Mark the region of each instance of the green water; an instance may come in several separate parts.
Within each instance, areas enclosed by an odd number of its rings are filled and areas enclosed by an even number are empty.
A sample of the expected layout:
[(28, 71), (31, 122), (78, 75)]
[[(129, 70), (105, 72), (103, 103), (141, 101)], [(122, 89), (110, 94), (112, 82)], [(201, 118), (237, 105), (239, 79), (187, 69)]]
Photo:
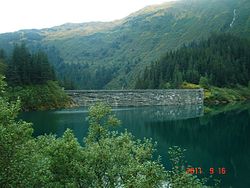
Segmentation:
[[(211, 115), (203, 115), (203, 106), (161, 107), (116, 108), (113, 111), (123, 123), (118, 129), (120, 132), (126, 129), (131, 132), (138, 138), (149, 137), (158, 143), (158, 154), (162, 156), (162, 161), (166, 168), (169, 168), (169, 162), (167, 158), (167, 151), (170, 146), (177, 145), (183, 148), (187, 149), (186, 155), (186, 159), (191, 166), (202, 168), (202, 175), (209, 177), (209, 168), (219, 169), (217, 168), (226, 168), (226, 173), (224, 176), (217, 171), (214, 177), (221, 180), (222, 187), (250, 187), (250, 108), (250, 104), (238, 105), (240, 104), (223, 107), (219, 107), (215, 109)], [(34, 123), (34, 137), (46, 133), (52, 133), (61, 136), (67, 128), (72, 129), (80, 142), (82, 142), (84, 136), (87, 134), (88, 124), (86, 120), (87, 116), (87, 108), (77, 108), (79, 109), (62, 110), (58, 111), (32, 112), (23, 113), (20, 118)]]

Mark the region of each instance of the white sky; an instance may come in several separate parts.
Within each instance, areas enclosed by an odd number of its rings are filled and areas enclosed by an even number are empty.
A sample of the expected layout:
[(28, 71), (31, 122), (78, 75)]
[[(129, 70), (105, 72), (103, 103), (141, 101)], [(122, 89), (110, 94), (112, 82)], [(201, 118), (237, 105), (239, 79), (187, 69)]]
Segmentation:
[(79, 23), (93, 21), (112, 21), (116, 19), (120, 19), (148, 5), (157, 4), (172, 0), (1, 0), (0, 5), (0, 33), (17, 31), (21, 29), (37, 29), (50, 27), (70, 22), (75, 23)]

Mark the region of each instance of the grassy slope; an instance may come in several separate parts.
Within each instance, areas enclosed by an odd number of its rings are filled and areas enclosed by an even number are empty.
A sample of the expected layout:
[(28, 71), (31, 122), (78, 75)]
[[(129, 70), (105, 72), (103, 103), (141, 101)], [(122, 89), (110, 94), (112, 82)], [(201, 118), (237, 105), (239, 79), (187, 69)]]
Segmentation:
[(211, 89), (205, 91), (205, 104), (211, 105), (212, 104), (224, 104), (240, 101), (250, 100), (250, 88), (248, 87), (236, 86), (238, 87), (232, 88), (225, 88), (211, 87)]
[[(206, 106), (215, 105), (226, 104), (233, 103), (239, 101), (245, 101), (250, 100), (250, 87), (245, 87), (238, 85), (237, 87), (231, 88), (221, 88), (213, 86), (207, 89), (204, 89), (204, 101)], [(186, 89), (195, 89), (202, 88), (200, 85), (184, 82), (181, 87), (181, 88)]]
[(8, 94), (9, 92), (10, 97), (14, 100), (19, 97), (21, 101), (21, 107), (23, 111), (38, 110), (47, 110), (61, 108), (69, 107), (73, 104), (71, 100), (58, 85), (56, 82), (52, 81), (48, 81), (47, 84), (41, 85), (36, 85), (10, 88)]
[[(183, 1), (168, 3), (158, 6), (151, 6), (132, 14), (126, 18), (115, 22), (105, 23), (70, 24), (43, 30), (32, 30), (0, 35), (0, 47), (11, 48), (11, 44), (19, 40), (28, 42), (30, 47), (34, 49), (44, 46), (55, 48), (62, 59), (63, 63), (81, 63), (83, 64), (90, 63), (89, 69), (93, 72), (98, 68), (98, 64), (107, 67), (113, 67), (114, 65), (118, 68), (114, 78), (104, 87), (109, 88), (121, 88), (124, 84), (124, 82), (128, 83), (128, 87), (133, 87), (135, 79), (140, 71), (149, 63), (160, 57), (164, 52), (180, 47), (183, 43), (188, 43), (194, 40), (199, 40), (208, 37), (211, 32), (231, 32), (237, 35), (242, 36), (249, 37), (250, 29), (250, 17), (249, 13), (250, 3), (248, 0), (241, 0), (237, 1), (233, 0), (183, 0)], [(236, 20), (232, 28), (229, 26), (232, 21), (234, 8), (237, 12)]]

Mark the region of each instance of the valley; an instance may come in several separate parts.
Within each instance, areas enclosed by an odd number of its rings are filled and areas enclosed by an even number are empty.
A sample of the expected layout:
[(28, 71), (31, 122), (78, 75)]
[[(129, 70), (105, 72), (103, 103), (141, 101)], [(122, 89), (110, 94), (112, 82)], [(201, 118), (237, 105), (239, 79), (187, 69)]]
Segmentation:
[(0, 34), (0, 47), (6, 50), (7, 54), (9, 54), (15, 43), (26, 43), (28, 48), (34, 51), (41, 49), (45, 51), (48, 55), (50, 62), (54, 65), (56, 73), (59, 79), (66, 82), (72, 81), (76, 89), (109, 89), (134, 88), (139, 74), (143, 71), (146, 66), (155, 61), (167, 52), (171, 50), (176, 50), (185, 44), (206, 39), (213, 33), (228, 33), (245, 38), (249, 38), (249, 27), (250, 29), (249, 12), (250, 4), (248, 0), (241, 0), (237, 1), (231, 0), (213, 1), (203, 0), (182, 0), (184, 1), (169, 2), (159, 5), (147, 7), (134, 13), (123, 19), (112, 22), (95, 22), (76, 24), (69, 23), (51, 28), (39, 30), (24, 30), (12, 33)]

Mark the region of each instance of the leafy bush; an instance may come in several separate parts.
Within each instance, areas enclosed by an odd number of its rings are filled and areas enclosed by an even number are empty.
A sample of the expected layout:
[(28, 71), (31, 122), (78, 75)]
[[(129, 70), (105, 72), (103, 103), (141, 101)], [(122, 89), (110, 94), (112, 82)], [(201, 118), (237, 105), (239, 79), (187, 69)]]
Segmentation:
[(59, 86), (56, 81), (49, 81), (45, 84), (36, 85), (22, 86), (23, 87), (18, 86), (13, 88), (10, 88), (8, 92), (11, 99), (14, 100), (18, 98), (20, 98), (21, 102), (21, 106), (22, 110), (26, 111), (29, 110), (43, 110), (67, 107), (71, 105), (71, 101), (70, 99)]
[(236, 101), (242, 101), (246, 100), (250, 98), (250, 92), (249, 88), (237, 85), (239, 86), (232, 88), (224, 88), (212, 87), (208, 90), (205, 90), (205, 103), (208, 104), (213, 104), (228, 103)]
[(15, 120), (20, 108), (20, 101), (12, 103), (5, 95), (4, 88), (6, 84), (2, 81), (2, 76), (0, 80), (0, 155), (0, 187), (161, 187), (164, 185), (168, 187), (179, 187), (185, 185), (203, 187), (203, 182), (197, 178), (190, 175), (186, 174), (184, 169), (179, 168), (183, 160), (183, 156), (179, 148), (170, 149), (170, 157), (173, 164), (173, 170), (166, 172), (159, 159), (153, 160), (154, 145), (150, 139), (138, 140), (130, 133), (126, 131), (124, 133), (112, 132), (108, 130), (109, 126), (115, 126), (119, 124), (119, 120), (111, 113), (111, 108), (102, 104), (98, 104), (89, 108), (89, 121), (90, 125), (88, 134), (84, 141), (84, 146), (81, 146), (71, 130), (66, 130), (61, 138), (57, 138), (52, 135), (46, 135), (33, 138), (32, 135), (33, 130), (30, 123)]
[(210, 88), (209, 79), (206, 77), (200, 77), (199, 85), (203, 88), (205, 89), (209, 89)]

